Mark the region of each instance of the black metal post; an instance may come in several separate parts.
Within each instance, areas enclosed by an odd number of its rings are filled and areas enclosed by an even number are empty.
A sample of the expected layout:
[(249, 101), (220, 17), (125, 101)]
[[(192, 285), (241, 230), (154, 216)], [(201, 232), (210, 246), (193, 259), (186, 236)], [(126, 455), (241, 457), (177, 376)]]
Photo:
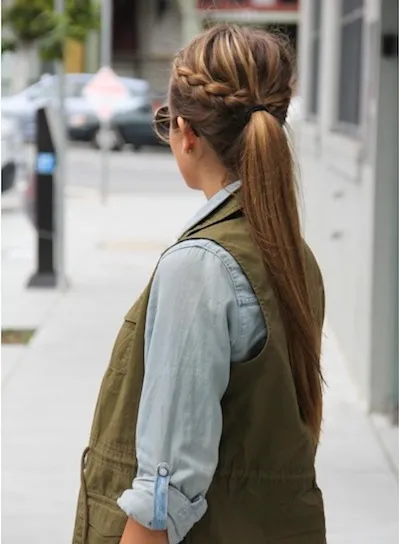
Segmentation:
[(47, 116), (49, 112), (44, 108), (37, 110), (36, 139), (37, 149), (35, 165), (35, 177), (36, 185), (34, 206), (37, 231), (37, 269), (28, 282), (28, 287), (36, 287), (51, 288), (57, 286), (57, 276), (55, 271), (54, 260), (55, 255), (54, 246), (55, 219), (54, 215), (55, 205), (55, 186), (54, 177), (56, 165), (56, 152)]

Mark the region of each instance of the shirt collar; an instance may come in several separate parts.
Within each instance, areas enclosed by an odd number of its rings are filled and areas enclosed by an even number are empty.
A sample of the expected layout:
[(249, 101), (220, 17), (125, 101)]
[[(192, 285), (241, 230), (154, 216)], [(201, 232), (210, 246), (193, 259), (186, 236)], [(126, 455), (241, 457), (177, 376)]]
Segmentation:
[(195, 215), (186, 225), (182, 233), (183, 234), (204, 219), (209, 215), (225, 201), (227, 200), (227, 198), (239, 188), (241, 187), (241, 182), (239, 180), (231, 183), (219, 191), (205, 203)]

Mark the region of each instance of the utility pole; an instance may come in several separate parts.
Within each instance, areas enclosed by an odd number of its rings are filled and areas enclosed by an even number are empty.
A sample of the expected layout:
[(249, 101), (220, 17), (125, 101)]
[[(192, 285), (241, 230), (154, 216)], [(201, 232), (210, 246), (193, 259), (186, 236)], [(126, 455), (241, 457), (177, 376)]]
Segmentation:
[[(65, 100), (65, 85), (64, 62), (64, 54), (57, 64), (56, 69), (57, 79), (58, 131), (56, 143), (56, 147), (58, 147), (57, 156), (56, 181), (55, 202), (55, 219), (56, 223), (55, 227), (56, 245), (56, 267), (58, 279), (58, 285), (61, 290), (66, 290), (67, 286), (65, 267), (65, 191), (66, 177), (65, 162), (67, 146), (66, 127)], [(60, 15), (64, 15), (65, 11), (65, 0), (55, 0), (55, 11)], [(64, 43), (62, 49), (64, 52)]]
[[(112, 0), (101, 0), (101, 67), (112, 67), (112, 37), (113, 15), (113, 9)], [(102, 137), (100, 138), (101, 146), (101, 191), (103, 204), (105, 204), (107, 200), (109, 192), (110, 169), (109, 160), (109, 140), (108, 136), (110, 129), (110, 125), (109, 121), (102, 121), (101, 126)]]
[(113, 15), (113, 11), (112, 0), (102, 0), (101, 3), (101, 65), (111, 67), (112, 63), (112, 35)]

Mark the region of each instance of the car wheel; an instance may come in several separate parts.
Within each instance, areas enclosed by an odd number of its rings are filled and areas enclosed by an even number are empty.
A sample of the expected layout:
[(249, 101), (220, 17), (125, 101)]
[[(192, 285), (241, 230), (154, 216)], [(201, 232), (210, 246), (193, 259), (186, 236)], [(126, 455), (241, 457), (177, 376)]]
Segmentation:
[(93, 142), (94, 146), (98, 149), (104, 149), (110, 150), (119, 151), (123, 149), (125, 143), (121, 135), (117, 129), (113, 128), (99, 128), (95, 133), (93, 137)]

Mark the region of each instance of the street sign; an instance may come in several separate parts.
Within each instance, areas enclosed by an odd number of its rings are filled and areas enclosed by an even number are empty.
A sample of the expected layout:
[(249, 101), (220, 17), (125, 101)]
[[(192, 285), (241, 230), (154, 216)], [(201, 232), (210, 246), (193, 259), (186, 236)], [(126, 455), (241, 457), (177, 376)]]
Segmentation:
[(83, 94), (89, 102), (101, 121), (108, 122), (117, 109), (121, 101), (129, 97), (129, 91), (122, 81), (112, 69), (108, 67), (102, 67), (90, 80), (83, 89)]
[(101, 171), (101, 184), (100, 186), (103, 203), (105, 204), (107, 200), (109, 192), (109, 165), (108, 154), (109, 150), (106, 143), (110, 139), (106, 137), (110, 129), (110, 122), (114, 114), (120, 105), (121, 101), (126, 100), (129, 96), (129, 91), (122, 81), (112, 69), (107, 66), (103, 66), (93, 77), (83, 89), (83, 94), (89, 102), (99, 118), (101, 124), (99, 131), (102, 152)]

